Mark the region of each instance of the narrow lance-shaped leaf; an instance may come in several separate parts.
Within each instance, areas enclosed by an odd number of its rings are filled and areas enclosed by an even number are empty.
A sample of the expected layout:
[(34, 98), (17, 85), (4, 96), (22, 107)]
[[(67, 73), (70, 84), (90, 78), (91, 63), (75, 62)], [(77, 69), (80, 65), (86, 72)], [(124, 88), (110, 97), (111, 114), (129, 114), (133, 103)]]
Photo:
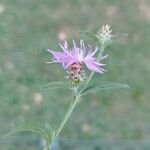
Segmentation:
[(45, 139), (46, 140), (50, 140), (52, 135), (51, 131), (49, 130), (45, 127), (44, 126), (37, 123), (26, 123), (24, 124), (14, 128), (9, 132), (5, 135), (5, 137), (16, 134), (16, 133), (23, 132), (31, 132), (39, 135)]
[(45, 84), (40, 88), (41, 90), (50, 89), (70, 89), (69, 85), (67, 83), (59, 82), (51, 82), (46, 84)]
[(115, 40), (119, 39), (119, 40), (123, 38), (125, 38), (129, 35), (126, 33), (122, 33), (124, 34), (117, 34), (112, 37), (112, 41)]
[(82, 35), (84, 35), (92, 39), (96, 42), (99, 42), (99, 40), (98, 36), (88, 31), (80, 31), (79, 33)]
[(82, 96), (87, 94), (91, 92), (95, 92), (103, 90), (115, 89), (124, 88), (129, 88), (129, 86), (125, 84), (112, 82), (100, 82), (97, 84), (95, 84), (88, 87), (81, 93)]

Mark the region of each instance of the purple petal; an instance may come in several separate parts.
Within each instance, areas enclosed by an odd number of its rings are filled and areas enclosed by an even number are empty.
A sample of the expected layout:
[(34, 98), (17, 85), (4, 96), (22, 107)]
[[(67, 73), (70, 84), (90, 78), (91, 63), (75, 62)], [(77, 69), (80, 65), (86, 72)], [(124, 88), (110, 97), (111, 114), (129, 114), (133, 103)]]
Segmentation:
[(64, 43), (64, 48), (68, 50), (68, 45), (66, 40)]
[(67, 48), (66, 49), (63, 45), (59, 44), (62, 49), (66, 54), (71, 55)]
[(64, 66), (65, 70), (66, 69), (70, 66), (76, 61), (73, 60), (71, 60), (67, 62)]
[(90, 60), (86, 61), (88, 60), (84, 61), (84, 62), (86, 66), (89, 70), (101, 73), (105, 72), (104, 71), (104, 69), (100, 67), (100, 65), (96, 62), (92, 60)]
[(99, 49), (97, 46), (94, 51), (89, 55), (94, 56), (95, 54)]
[(75, 41), (73, 39), (73, 48), (76, 48), (77, 47)]

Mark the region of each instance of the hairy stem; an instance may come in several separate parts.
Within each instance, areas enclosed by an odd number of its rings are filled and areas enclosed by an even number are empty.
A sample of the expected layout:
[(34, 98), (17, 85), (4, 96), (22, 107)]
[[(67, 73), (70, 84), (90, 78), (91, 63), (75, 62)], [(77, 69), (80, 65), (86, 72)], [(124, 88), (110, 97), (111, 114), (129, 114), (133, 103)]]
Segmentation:
[[(68, 109), (68, 110), (65, 115), (61, 123), (55, 133), (52, 139), (51, 143), (52, 145), (52, 143), (58, 136), (62, 130), (67, 121), (72, 113), (78, 101), (78, 97), (75, 96), (73, 99), (73, 100)], [(47, 150), (46, 148), (45, 150)]]
[(61, 123), (56, 132), (55, 137), (56, 138), (59, 134), (66, 123), (74, 109), (77, 103), (77, 98), (74, 98), (74, 99), (69, 108), (65, 116), (64, 117), (64, 118)]
[(46, 142), (45, 145), (44, 149), (42, 150), (49, 150), (49, 145), (50, 147), (49, 143), (50, 145), (49, 141), (44, 141)]

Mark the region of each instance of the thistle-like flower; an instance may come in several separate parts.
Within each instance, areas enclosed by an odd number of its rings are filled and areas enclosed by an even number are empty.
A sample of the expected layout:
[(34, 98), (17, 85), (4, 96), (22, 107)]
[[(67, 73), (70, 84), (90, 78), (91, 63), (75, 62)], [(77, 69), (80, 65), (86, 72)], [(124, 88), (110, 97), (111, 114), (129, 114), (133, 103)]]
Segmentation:
[(60, 63), (63, 65), (64, 69), (66, 69), (69, 75), (69, 77), (68, 77), (72, 83), (79, 83), (79, 82), (84, 80), (85, 74), (84, 75), (83, 65), (85, 65), (90, 71), (94, 71), (100, 73), (104, 73), (105, 70), (101, 67), (105, 65), (106, 64), (102, 64), (96, 61), (96, 59), (95, 55), (98, 50), (97, 46), (93, 51), (90, 45), (87, 48), (85, 45), (83, 40), (80, 40), (80, 47), (77, 47), (75, 42), (73, 40), (73, 47), (69, 49), (68, 46), (67, 42), (66, 40), (62, 46), (60, 43), (60, 47), (61, 47), (63, 51), (62, 52), (58, 52), (48, 49), (48, 53), (49, 51), (53, 56), (52, 61), (46, 63)]
[(112, 30), (110, 30), (110, 26), (109, 25), (105, 25), (98, 31), (97, 35), (100, 41), (103, 45), (105, 45), (109, 43), (111, 43), (112, 40), (111, 40), (114, 35), (111, 34)]

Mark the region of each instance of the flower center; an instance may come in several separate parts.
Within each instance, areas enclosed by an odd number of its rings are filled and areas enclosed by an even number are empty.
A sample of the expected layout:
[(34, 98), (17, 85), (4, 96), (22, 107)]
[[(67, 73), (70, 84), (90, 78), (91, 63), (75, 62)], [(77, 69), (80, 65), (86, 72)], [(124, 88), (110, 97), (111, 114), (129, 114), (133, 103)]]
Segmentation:
[(85, 75), (83, 68), (81, 63), (77, 62), (76, 62), (71, 65), (70, 66), (68, 69), (68, 76), (67, 77), (71, 83), (72, 84), (76, 84), (84, 81)]
[(74, 63), (69, 67), (69, 71), (70, 71), (75, 74), (79, 74), (78, 73), (80, 74), (83, 69), (81, 64), (79, 63)]

